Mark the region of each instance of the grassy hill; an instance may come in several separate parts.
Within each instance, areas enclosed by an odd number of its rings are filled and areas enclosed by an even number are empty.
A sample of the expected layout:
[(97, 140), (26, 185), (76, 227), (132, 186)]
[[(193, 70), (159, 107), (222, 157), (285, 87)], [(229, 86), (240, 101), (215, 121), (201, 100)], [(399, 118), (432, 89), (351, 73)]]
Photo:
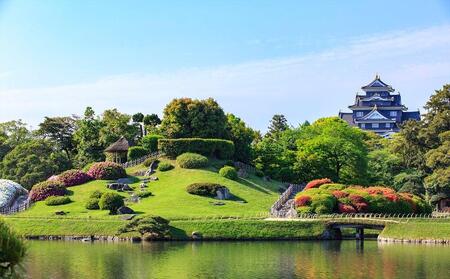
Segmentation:
[[(155, 214), (173, 220), (179, 219), (202, 218), (207, 218), (225, 216), (238, 216), (242, 217), (256, 216), (267, 213), (270, 207), (279, 195), (278, 190), (282, 183), (273, 181), (269, 182), (255, 176), (250, 176), (244, 180), (240, 178), (236, 181), (230, 180), (220, 176), (217, 169), (213, 167), (205, 169), (184, 169), (177, 167), (167, 172), (157, 172), (153, 175), (159, 177), (158, 181), (149, 182), (147, 190), (152, 192), (153, 196), (142, 199), (137, 203), (126, 204), (138, 213)], [(47, 206), (43, 201), (35, 203), (29, 210), (19, 213), (16, 217), (54, 217), (56, 211), (67, 211), (66, 217), (95, 218), (117, 218), (117, 216), (110, 216), (106, 210), (85, 210), (85, 203), (91, 193), (95, 190), (106, 192), (117, 192), (106, 188), (107, 181), (101, 181), (97, 180), (81, 185), (68, 188), (73, 202), (69, 204), (56, 206)], [(210, 198), (192, 195), (186, 192), (186, 186), (196, 182), (207, 182), (218, 183), (227, 187), (234, 196), (232, 200), (224, 201), (225, 205), (219, 206), (212, 204), (218, 200)], [(146, 168), (141, 165), (126, 170), (135, 183), (129, 185), (139, 191), (139, 179), (131, 174)], [(119, 193), (128, 198), (128, 193)], [(216, 160), (213, 165), (221, 165)], [(169, 161), (175, 166), (175, 161)]]

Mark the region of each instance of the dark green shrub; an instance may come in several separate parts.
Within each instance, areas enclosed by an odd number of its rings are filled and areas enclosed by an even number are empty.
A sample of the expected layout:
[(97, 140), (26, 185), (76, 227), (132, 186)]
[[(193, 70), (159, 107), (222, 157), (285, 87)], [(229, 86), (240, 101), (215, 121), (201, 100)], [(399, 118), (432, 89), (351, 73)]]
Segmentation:
[(141, 141), (142, 147), (144, 147), (148, 153), (150, 153), (158, 151), (158, 140), (163, 138), (163, 137), (159, 135), (151, 134), (152, 135), (147, 135), (143, 137)]
[(85, 207), (86, 209), (91, 210), (96, 210), (100, 209), (99, 202), (100, 198), (89, 198), (86, 202)]
[(226, 166), (222, 168), (221, 168), (219, 172), (220, 175), (224, 177), (232, 180), (236, 180), (238, 177), (238, 176), (237, 172), (235, 168), (230, 166)]
[(226, 187), (219, 184), (209, 183), (195, 183), (187, 186), (187, 192), (191, 194), (196, 195), (211, 197), (215, 197), (216, 196), (219, 189), (226, 188)]
[(255, 174), (257, 177), (264, 177), (264, 172), (262, 170), (256, 169)]
[(118, 233), (139, 232), (143, 236), (144, 240), (166, 239), (170, 237), (170, 230), (169, 221), (161, 217), (157, 216), (140, 216), (135, 218), (131, 221), (118, 230)]
[(158, 166), (158, 170), (163, 172), (166, 171), (172, 170), (174, 167), (173, 165), (167, 162), (161, 162)]
[(99, 201), (99, 205), (100, 209), (105, 210), (109, 210), (111, 215), (112, 214), (116, 214), (117, 213), (117, 209), (124, 205), (124, 197), (118, 194), (114, 193), (106, 193), (101, 196), (101, 197)]
[(203, 168), (207, 166), (208, 164), (208, 160), (206, 157), (199, 154), (193, 153), (185, 153), (180, 155), (179, 155), (176, 160), (178, 165), (182, 168), (191, 169)]
[(137, 196), (140, 198), (144, 198), (152, 196), (152, 193), (149, 191), (142, 191), (144, 192), (140, 192), (136, 193), (136, 197)]
[(100, 199), (103, 194), (104, 193), (98, 190), (93, 191), (90, 195), (89, 198), (95, 198)]
[(158, 146), (159, 150), (163, 152), (167, 157), (174, 158), (181, 154), (188, 152), (194, 153), (198, 153), (208, 157), (214, 156), (220, 159), (232, 159), (234, 152), (234, 145), (232, 141), (217, 139), (189, 138), (182, 138), (178, 139), (158, 139)]
[(130, 147), (128, 151), (127, 157), (129, 161), (131, 160), (135, 160), (140, 158), (148, 154), (148, 152), (144, 147), (140, 146), (132, 146), (134, 147)]
[(232, 160), (227, 160), (224, 164), (224, 165), (234, 167), (234, 161)]
[(51, 196), (47, 198), (46, 197), (45, 204), (49, 206), (54, 206), (67, 204), (71, 202), (71, 200), (69, 197), (65, 196)]

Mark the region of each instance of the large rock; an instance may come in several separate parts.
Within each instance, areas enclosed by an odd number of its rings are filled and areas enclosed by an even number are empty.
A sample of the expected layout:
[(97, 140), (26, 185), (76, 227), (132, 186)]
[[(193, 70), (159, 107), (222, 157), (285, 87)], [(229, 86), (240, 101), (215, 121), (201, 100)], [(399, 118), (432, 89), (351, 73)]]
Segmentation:
[(216, 192), (216, 199), (223, 200), (229, 199), (231, 195), (230, 196), (230, 191), (225, 187), (221, 187), (223, 188), (219, 188)]
[(0, 179), (0, 210), (4, 210), (14, 206), (19, 206), (18, 202), (23, 202), (27, 200), (28, 192), (27, 190), (17, 183), (13, 182), (14, 181), (4, 179)]
[(109, 183), (111, 184), (107, 184), (107, 188), (112, 190), (123, 191), (130, 191), (134, 190), (127, 184), (121, 183)]
[(117, 214), (134, 214), (134, 210), (133, 210), (130, 208), (126, 206), (122, 206), (117, 210)]

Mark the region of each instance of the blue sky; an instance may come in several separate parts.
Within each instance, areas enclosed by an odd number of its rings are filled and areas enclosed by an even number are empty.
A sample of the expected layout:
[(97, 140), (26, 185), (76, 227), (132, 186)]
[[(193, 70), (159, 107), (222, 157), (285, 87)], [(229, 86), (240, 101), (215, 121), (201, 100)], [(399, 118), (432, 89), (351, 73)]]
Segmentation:
[(450, 1), (157, 1), (124, 1), (0, 0), (0, 121), (20, 118), (34, 126), (45, 116), (81, 114), (85, 106), (90, 105), (99, 112), (107, 108), (115, 107), (124, 112), (161, 113), (164, 105), (174, 97), (204, 98), (210, 96), (218, 100), (225, 110), (241, 117), (253, 127), (264, 130), (271, 116), (276, 113), (284, 113), (292, 125), (336, 113), (350, 105), (361, 86), (371, 81), (376, 73), (400, 92), (406, 105), (413, 109), (421, 108), (431, 93), (450, 81)]

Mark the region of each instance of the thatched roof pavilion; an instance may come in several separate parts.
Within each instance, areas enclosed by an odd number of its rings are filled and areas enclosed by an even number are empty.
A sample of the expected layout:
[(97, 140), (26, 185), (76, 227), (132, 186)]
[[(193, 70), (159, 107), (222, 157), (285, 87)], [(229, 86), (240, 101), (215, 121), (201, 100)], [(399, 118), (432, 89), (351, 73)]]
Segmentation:
[(122, 136), (117, 141), (113, 143), (105, 149), (105, 153), (109, 153), (107, 155), (108, 159), (117, 163), (121, 163), (126, 161), (127, 154), (129, 147), (129, 142)]

